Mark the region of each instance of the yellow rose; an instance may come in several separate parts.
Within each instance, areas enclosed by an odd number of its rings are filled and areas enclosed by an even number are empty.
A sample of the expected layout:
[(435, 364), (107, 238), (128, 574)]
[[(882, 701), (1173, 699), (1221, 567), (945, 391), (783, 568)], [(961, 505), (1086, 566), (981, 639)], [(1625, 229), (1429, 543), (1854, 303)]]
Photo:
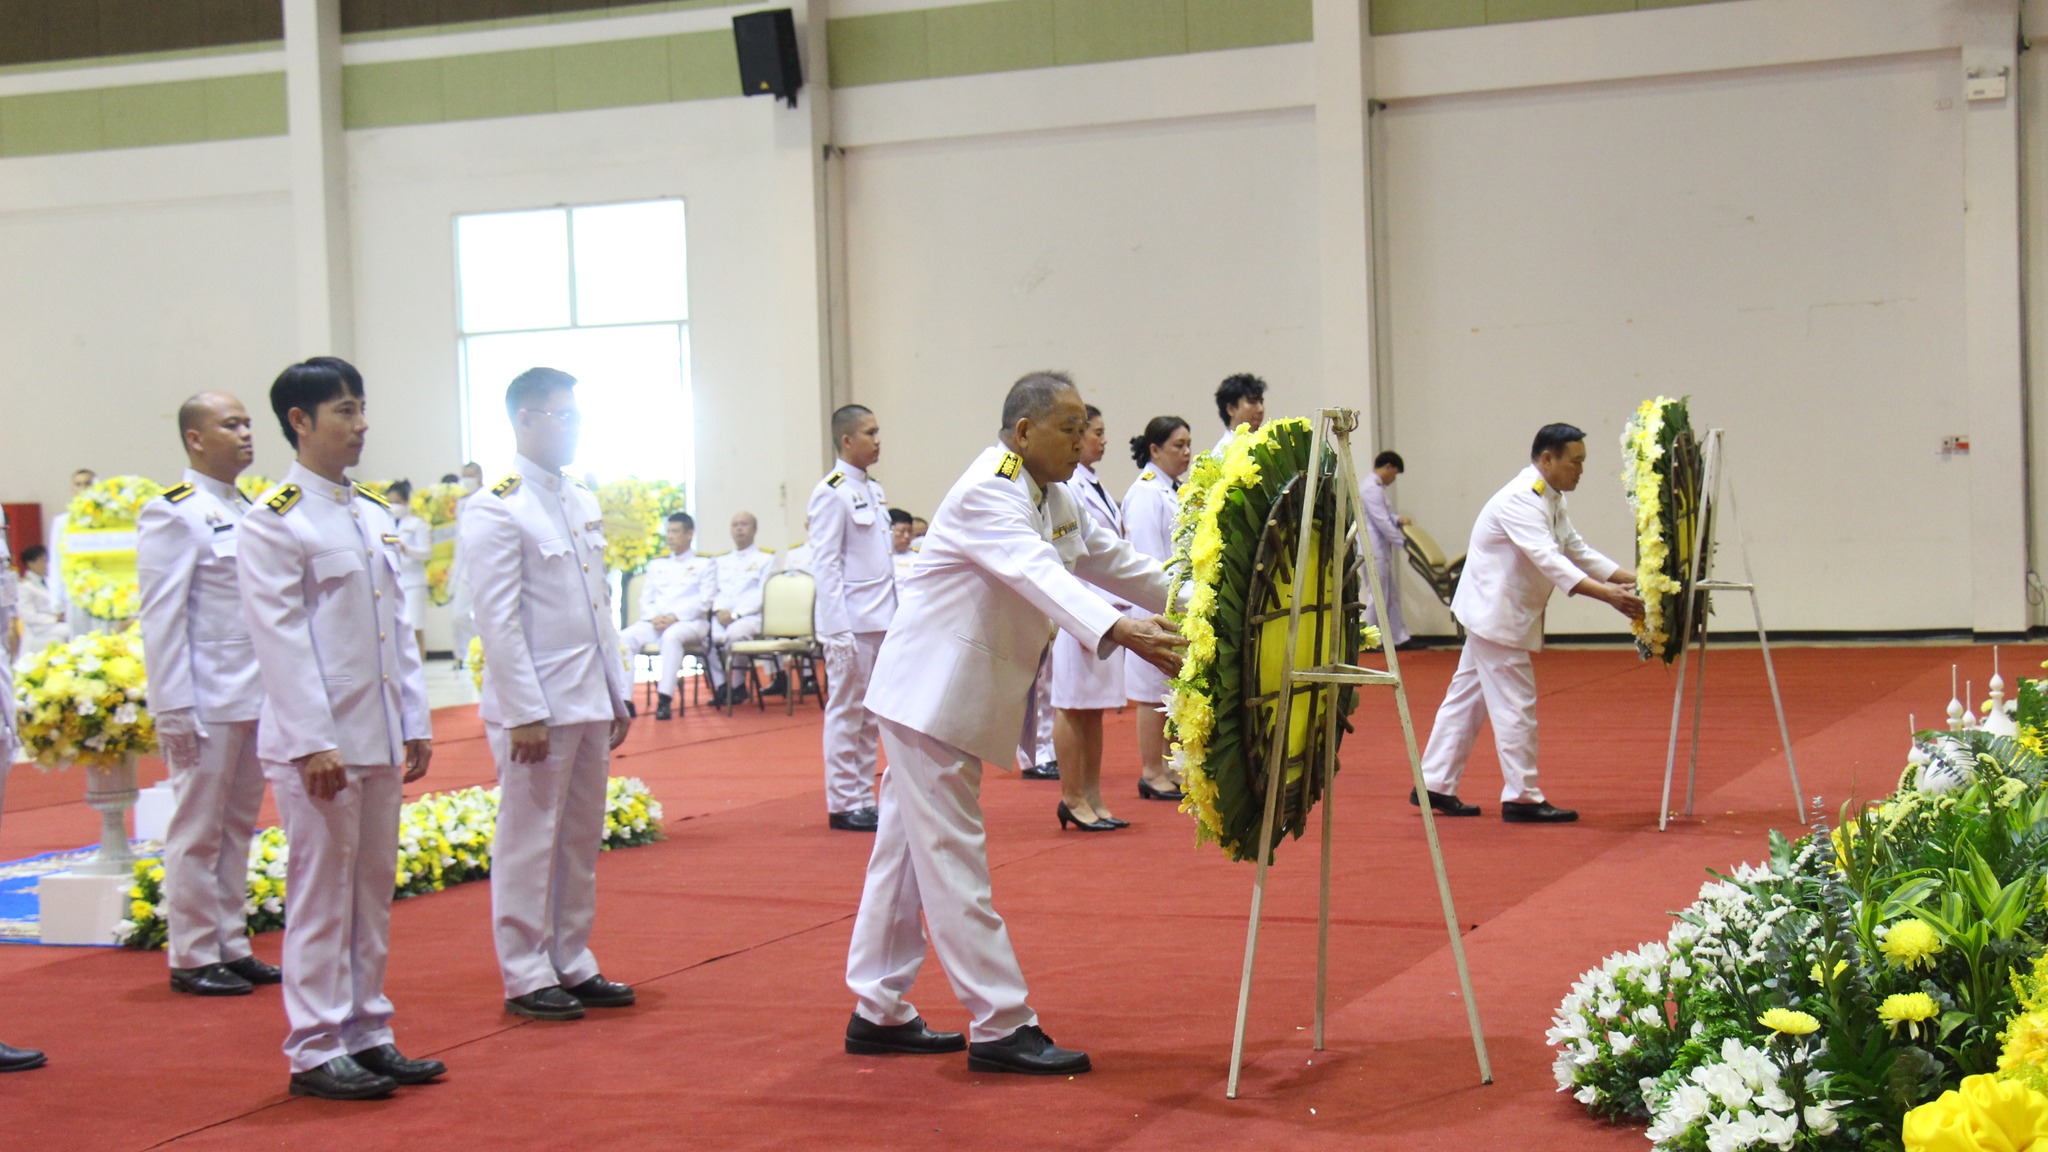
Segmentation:
[(1987, 1074), (1965, 1077), (1958, 1088), (1943, 1093), (1939, 1098), (1907, 1112), (1901, 1130), (1907, 1152), (1990, 1152), (1997, 1149), (2018, 1152), (2044, 1146), (2038, 1142), (2048, 1141), (2048, 1099), (2025, 1085)]

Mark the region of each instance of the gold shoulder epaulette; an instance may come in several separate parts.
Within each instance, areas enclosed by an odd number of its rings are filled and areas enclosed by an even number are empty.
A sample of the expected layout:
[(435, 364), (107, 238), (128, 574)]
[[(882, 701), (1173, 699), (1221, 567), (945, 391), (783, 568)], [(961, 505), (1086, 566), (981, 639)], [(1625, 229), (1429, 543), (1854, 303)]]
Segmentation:
[(1538, 479), (1532, 486), (1532, 491), (1540, 495), (1545, 492), (1545, 483), (1542, 479)]
[(845, 477), (844, 473), (840, 471), (834, 471), (825, 481), (828, 487), (836, 488), (844, 481)]
[(709, 553), (697, 553), (701, 559), (714, 560), (730, 553), (730, 549), (717, 552)]
[(493, 494), (502, 498), (517, 490), (521, 483), (521, 477), (516, 473), (507, 476), (491, 488)]
[(1143, 481), (1150, 481), (1156, 478), (1157, 474), (1155, 470), (1148, 468), (1140, 475), (1139, 479)]
[(359, 483), (354, 486), (357, 494), (375, 503), (388, 511), (391, 507), (389, 501), (383, 496), (368, 486)]
[(1013, 480), (1017, 478), (1021, 469), (1021, 458), (1014, 452), (1005, 452), (996, 470), (996, 474), (1003, 478)]
[(301, 490), (296, 484), (285, 484), (274, 493), (266, 502), (266, 506), (276, 513), (281, 515), (291, 510), (301, 498)]
[(190, 497), (196, 489), (190, 482), (181, 482), (162, 493), (162, 497), (169, 503), (176, 504)]

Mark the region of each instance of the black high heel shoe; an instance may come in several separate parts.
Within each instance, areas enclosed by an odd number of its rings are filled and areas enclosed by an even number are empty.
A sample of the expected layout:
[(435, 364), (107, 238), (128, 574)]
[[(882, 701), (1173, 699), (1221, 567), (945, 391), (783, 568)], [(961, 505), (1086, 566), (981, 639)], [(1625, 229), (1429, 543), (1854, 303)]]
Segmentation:
[(1063, 832), (1070, 824), (1084, 832), (1103, 832), (1115, 830), (1115, 825), (1100, 821), (1089, 822), (1081, 820), (1074, 815), (1066, 803), (1062, 799), (1057, 806), (1057, 816)]
[(1130, 822), (1113, 816), (1100, 816), (1099, 822), (1107, 824), (1111, 827), (1118, 829), (1125, 828), (1130, 826)]
[(1156, 788), (1141, 778), (1138, 784), (1138, 794), (1141, 799), (1178, 802), (1184, 799), (1184, 792), (1180, 789), (1164, 790)]

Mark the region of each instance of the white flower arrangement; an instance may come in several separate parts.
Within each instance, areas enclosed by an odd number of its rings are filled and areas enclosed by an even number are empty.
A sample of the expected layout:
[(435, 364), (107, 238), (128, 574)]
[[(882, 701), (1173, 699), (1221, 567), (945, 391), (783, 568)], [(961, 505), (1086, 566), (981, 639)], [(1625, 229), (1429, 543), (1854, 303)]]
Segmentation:
[[(1748, 1152), (1765, 1149), (1791, 1149), (1801, 1130), (1823, 1137), (1837, 1130), (1833, 1107), (1818, 1098), (1826, 1090), (1826, 1076), (1804, 1070), (1811, 1054), (1804, 1041), (1788, 1044), (1789, 1059), (1782, 1063), (1764, 1049), (1747, 1045), (1732, 1037), (1723, 1040), (1717, 1059), (1696, 1066), (1668, 1088), (1654, 1080), (1646, 1092), (1653, 1117), (1646, 1135), (1660, 1152), (1704, 1147), (1710, 1152)], [(1786, 1085), (1795, 1077), (1810, 1103), (1803, 1106)]]

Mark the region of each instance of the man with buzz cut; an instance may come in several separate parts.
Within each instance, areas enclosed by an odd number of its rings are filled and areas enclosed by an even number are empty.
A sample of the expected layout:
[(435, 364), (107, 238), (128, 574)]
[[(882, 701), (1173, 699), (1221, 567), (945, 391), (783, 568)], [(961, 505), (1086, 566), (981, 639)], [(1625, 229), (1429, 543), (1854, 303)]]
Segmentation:
[[(1172, 675), (1179, 669), (1182, 640), (1162, 616), (1126, 617), (1090, 588), (1090, 583), (1153, 613), (1164, 611), (1169, 587), (1161, 567), (1091, 516), (1064, 485), (1082, 456), (1088, 420), (1081, 396), (1068, 376), (1043, 371), (1019, 379), (1004, 399), (1000, 444), (984, 449), (941, 502), (876, 663), (866, 702), (879, 721), (888, 766), (880, 790), (879, 828), (849, 949), (847, 982), (857, 1002), (844, 1039), (848, 1053), (944, 1053), (967, 1048), (969, 1070), (1054, 1075), (1089, 1071), (1087, 1053), (1058, 1048), (1038, 1025), (1005, 924), (993, 907), (979, 790), (984, 762), (1011, 756), (1035, 672), (1057, 626), (1099, 656), (1120, 645)], [(948, 978), (972, 1018), (969, 1037), (930, 1030), (906, 998), (927, 952), (927, 932)]]
[(576, 457), (581, 418), (573, 375), (538, 366), (516, 376), (506, 391), (506, 406), (518, 446), (514, 472), (470, 499), (459, 530), (470, 568), (485, 666), (479, 710), (497, 767), (501, 793), (491, 869), (493, 928), (508, 1013), (543, 1020), (582, 1019), (587, 1008), (623, 1008), (636, 1002), (633, 988), (604, 978), (587, 944), (595, 917), (597, 860), (603, 837), (610, 753), (628, 736), (630, 687), (613, 622), (601, 509), (595, 494), (562, 472)]
[(347, 362), (323, 355), (289, 366), (271, 386), (270, 405), (297, 457), (281, 483), (242, 522), (238, 552), (240, 593), (264, 690), (257, 749), (289, 839), (283, 959), (290, 1093), (339, 1100), (372, 1099), (446, 1074), (441, 1061), (408, 1059), (393, 1044), (391, 1003), (384, 993), (403, 784), (424, 777), (432, 755), (425, 681), (402, 591), (399, 526), (384, 500), (346, 475), (361, 459), (367, 427), (363, 377)]
[(882, 487), (868, 472), (881, 456), (880, 424), (870, 408), (849, 404), (833, 413), (831, 429), (837, 453), (832, 471), (815, 486), (808, 502), (810, 561), (816, 584), (815, 628), (826, 653), (829, 692), (823, 738), (828, 826), (838, 830), (873, 833), (878, 821), (875, 782), (878, 765), (878, 729), (864, 701), (874, 663), (897, 606), (894, 565), (891, 558), (892, 514)]
[(253, 424), (244, 404), (227, 393), (209, 392), (188, 398), (177, 414), (188, 465), (180, 482), (146, 505), (139, 517), (136, 559), (150, 711), (171, 772), (174, 806), (166, 834), (163, 862), (171, 989), (198, 996), (246, 995), (256, 986), (280, 983), (280, 971), (252, 954), (246, 928), (248, 848), (265, 790), (256, 737), (265, 696), (239, 591), (238, 536), (250, 503), (235, 483), (253, 459)]

